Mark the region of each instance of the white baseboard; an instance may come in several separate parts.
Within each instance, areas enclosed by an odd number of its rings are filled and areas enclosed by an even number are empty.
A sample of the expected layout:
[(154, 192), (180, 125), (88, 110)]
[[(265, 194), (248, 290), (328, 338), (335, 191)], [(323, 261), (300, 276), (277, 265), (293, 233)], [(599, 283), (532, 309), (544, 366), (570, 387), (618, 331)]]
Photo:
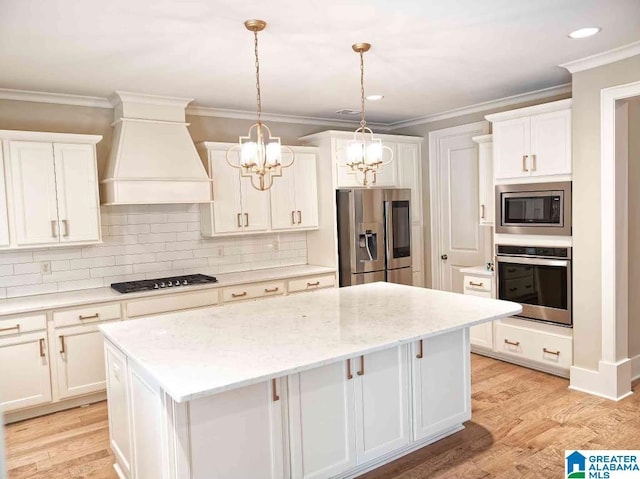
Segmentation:
[(638, 379), (640, 379), (640, 355), (631, 358), (631, 380), (634, 381)]
[(471, 345), (471, 352), (488, 357), (531, 369), (537, 370), (545, 373), (550, 374), (568, 379), (570, 375), (570, 373), (568, 369), (541, 363), (536, 361), (519, 358), (508, 355), (502, 354), (493, 350), (484, 347)]
[(16, 411), (5, 412), (4, 417), (4, 423), (7, 424), (37, 417), (69, 409), (102, 401), (107, 399), (106, 391), (102, 391), (75, 398), (68, 399)]
[(570, 372), (570, 384), (569, 388), (575, 390), (599, 396), (611, 400), (618, 401), (632, 394), (631, 388), (632, 360), (627, 359), (616, 363), (609, 363), (604, 361), (600, 361), (598, 371), (590, 370), (572, 366)]

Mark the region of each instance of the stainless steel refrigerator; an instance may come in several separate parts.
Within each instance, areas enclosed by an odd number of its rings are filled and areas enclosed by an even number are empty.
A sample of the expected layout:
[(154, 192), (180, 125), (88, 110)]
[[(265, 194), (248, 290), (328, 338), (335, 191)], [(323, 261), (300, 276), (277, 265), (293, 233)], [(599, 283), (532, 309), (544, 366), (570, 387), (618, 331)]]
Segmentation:
[(337, 189), (337, 219), (340, 287), (380, 281), (412, 285), (411, 230), (411, 189), (390, 189)]

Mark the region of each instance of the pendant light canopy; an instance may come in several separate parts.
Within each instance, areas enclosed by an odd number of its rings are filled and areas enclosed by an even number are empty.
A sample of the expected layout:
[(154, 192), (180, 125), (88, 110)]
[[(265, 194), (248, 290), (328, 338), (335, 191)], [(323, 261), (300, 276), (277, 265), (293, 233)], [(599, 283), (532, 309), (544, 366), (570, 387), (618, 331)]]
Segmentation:
[[(244, 21), (245, 28), (254, 33), (254, 45), (256, 80), (257, 122), (250, 127), (247, 136), (240, 136), (238, 145), (233, 146), (227, 150), (226, 157), (227, 162), (230, 166), (239, 169), (242, 177), (249, 177), (254, 188), (261, 191), (268, 190), (273, 184), (275, 178), (282, 175), (282, 169), (292, 166), (295, 159), (295, 154), (291, 148), (282, 146), (279, 137), (273, 136), (269, 128), (261, 120), (262, 109), (261, 105), (260, 72), (258, 50), (258, 33), (266, 27), (266, 22), (256, 19)], [(290, 161), (283, 165), (283, 147), (290, 152)]]

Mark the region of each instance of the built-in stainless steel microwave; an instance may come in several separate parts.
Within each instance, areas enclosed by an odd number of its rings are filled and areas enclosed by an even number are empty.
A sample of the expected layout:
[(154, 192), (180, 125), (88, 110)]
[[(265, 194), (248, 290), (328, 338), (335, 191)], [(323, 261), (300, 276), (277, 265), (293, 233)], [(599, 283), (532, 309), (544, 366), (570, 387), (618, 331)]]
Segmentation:
[(496, 220), (495, 233), (520, 234), (555, 235), (571, 236), (572, 232), (571, 219), (571, 182), (550, 182), (507, 185), (496, 185), (495, 190)]

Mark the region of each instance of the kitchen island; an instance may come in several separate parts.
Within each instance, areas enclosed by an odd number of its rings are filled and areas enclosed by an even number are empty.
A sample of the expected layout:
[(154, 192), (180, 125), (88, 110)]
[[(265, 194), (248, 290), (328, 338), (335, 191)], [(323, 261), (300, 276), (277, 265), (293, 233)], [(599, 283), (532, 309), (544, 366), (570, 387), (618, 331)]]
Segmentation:
[(110, 435), (119, 477), (130, 479), (335, 478), (352, 477), (460, 430), (470, 417), (469, 326), (520, 313), (519, 304), (387, 283), (371, 284), (261, 300), (100, 326), (105, 338)]

